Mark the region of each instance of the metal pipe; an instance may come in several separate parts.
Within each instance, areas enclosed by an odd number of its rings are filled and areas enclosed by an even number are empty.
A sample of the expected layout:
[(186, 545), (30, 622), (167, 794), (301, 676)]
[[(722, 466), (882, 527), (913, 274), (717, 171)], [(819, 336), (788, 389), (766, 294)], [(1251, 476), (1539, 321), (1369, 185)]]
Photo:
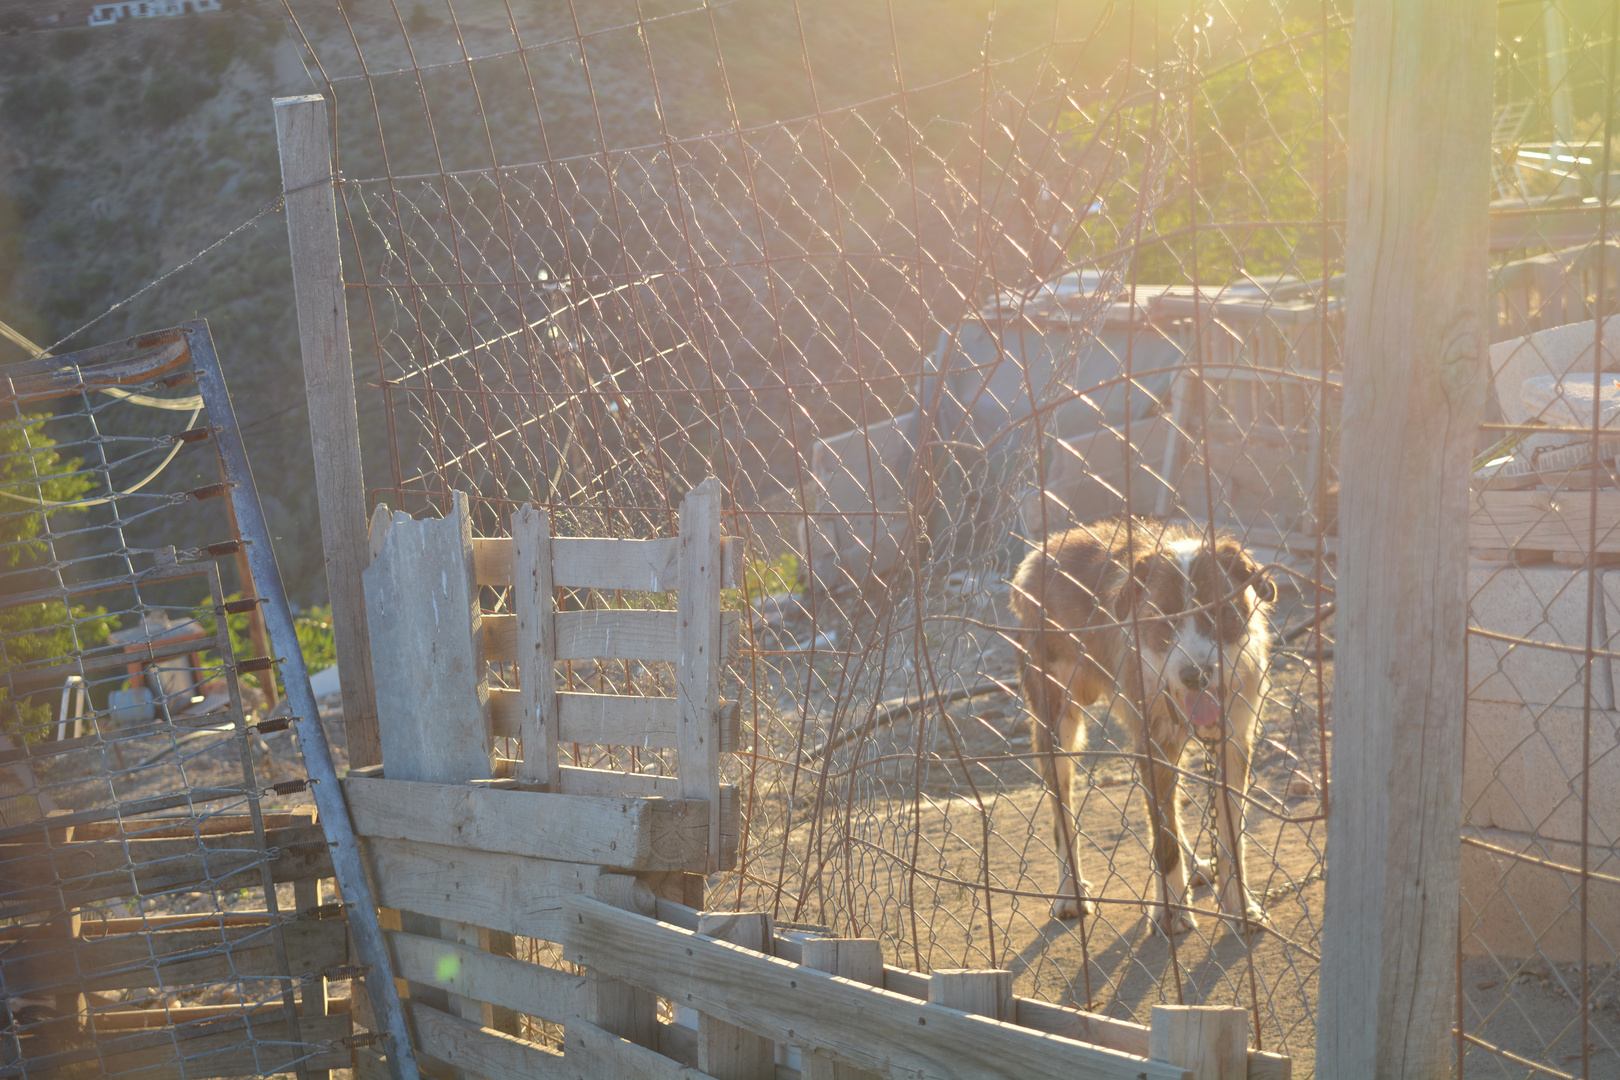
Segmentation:
[(193, 367), (224, 468), (231, 501), (256, 584), (279, 668), (323, 831), (330, 847), (335, 876), (348, 912), (349, 925), (356, 952), (365, 968), (364, 982), (377, 1022), (391, 1076), (396, 1080), (418, 1080), (419, 1075), (389, 957), (334, 764), (297, 639), (295, 627), (229, 395), (206, 321), (197, 319), (181, 326), (189, 345)]

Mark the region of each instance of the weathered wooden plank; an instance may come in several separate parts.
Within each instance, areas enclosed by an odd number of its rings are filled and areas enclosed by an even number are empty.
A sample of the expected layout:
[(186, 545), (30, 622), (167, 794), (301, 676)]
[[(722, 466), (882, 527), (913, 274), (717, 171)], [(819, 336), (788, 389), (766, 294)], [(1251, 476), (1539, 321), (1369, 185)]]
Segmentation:
[(629, 869), (658, 870), (692, 869), (703, 864), (707, 848), (708, 806), (700, 801), (652, 798), (599, 798), (474, 786), (349, 777), (342, 782), (355, 832), (363, 836), (417, 841), (451, 847)]
[[(675, 612), (666, 610), (612, 609), (594, 609), (582, 611), (559, 611), (553, 617), (556, 634), (557, 660), (609, 659), (641, 661), (675, 661), (677, 648)], [(483, 641), (487, 658), (491, 663), (519, 661), (520, 646), (517, 615), (488, 615), (483, 618)]]
[[(70, 984), (89, 990), (113, 990), (161, 985), (173, 988), (239, 978), (270, 977), (279, 974), (269, 923), (256, 926), (233, 925), (222, 927), (177, 929), (81, 938), (67, 948), (61, 939), (36, 937), (12, 942), (0, 956), (0, 977), (8, 994), (23, 996)], [(347, 963), (347, 924), (341, 919), (290, 922), (282, 928), (293, 974), (320, 972)]]
[(1474, 493), (1469, 522), (1469, 546), (1474, 549), (1545, 551), (1584, 557), (1587, 553), (1589, 520), (1595, 495), (1597, 518), (1597, 552), (1607, 554), (1620, 553), (1620, 491), (1555, 492), (1534, 489), (1517, 491), (1489, 490)]
[(385, 538), (381, 554), (363, 573), (383, 758), (387, 774), (397, 780), (461, 781), (492, 776), (493, 742), (488, 705), (488, 684), (477, 587), (472, 572), (470, 511), (465, 493), (456, 492), (449, 517), (416, 521), (398, 512)]
[(559, 728), (555, 672), (557, 648), (554, 608), (553, 542), (546, 513), (526, 504), (512, 519), (514, 575), (512, 606), (516, 620), (517, 641), (515, 648), (520, 675), (519, 724), (523, 758), (521, 781), (550, 788), (557, 780)]
[(1095, 1080), (1192, 1080), (1186, 1070), (903, 997), (724, 943), (581, 896), (567, 898), (563, 942), (568, 960), (595, 967), (749, 1030), (773, 1032), (779, 1040), (826, 1051), (859, 1067), (951, 1080), (1002, 1074), (1015, 1061), (1022, 1076), (1084, 1075)]
[(721, 484), (712, 475), (688, 493), (680, 509), (681, 566), (677, 605), (679, 657), (675, 671), (679, 716), (677, 770), (683, 797), (711, 800), (710, 871), (717, 869), (720, 861), (719, 738), (719, 690), (723, 661), (721, 650), (720, 606)]
[(601, 1080), (612, 1077), (616, 1080), (713, 1080), (707, 1074), (633, 1042), (619, 1037), (585, 1020), (575, 1018), (565, 1021), (564, 1060), (567, 1076), (572, 1080)]
[(439, 1011), (416, 1001), (405, 1001), (406, 1011), (415, 1033), (415, 1045), (420, 1052), (447, 1063), (469, 1075), (494, 1080), (533, 1080), (537, 1078), (566, 1077), (563, 1055), (527, 1041)]
[(1154, 1005), (1150, 1033), (1150, 1055), (1153, 1059), (1179, 1065), (1189, 1069), (1200, 1080), (1244, 1080), (1247, 1075), (1248, 1014), (1244, 1008), (1228, 1007)]
[(1012, 992), (1012, 971), (1000, 969), (934, 969), (929, 976), (929, 1001), (953, 1009), (1010, 1022), (1015, 1022), (1015, 1009)]
[[(882, 986), (884, 970), (881, 945), (876, 939), (810, 938), (804, 941), (801, 948), (801, 961), (805, 966), (866, 985)], [(878, 1074), (833, 1061), (827, 1054), (807, 1051), (802, 1055), (801, 1080), (875, 1080)]]
[[(343, 951), (336, 960), (330, 960), (318, 967), (299, 967), (299, 962), (292, 958), (292, 942), (288, 939), (289, 972), (311, 975), (299, 985), (297, 1007), (300, 1015), (323, 1016), (331, 1015), (333, 1011), (329, 982), (323, 972), (331, 968), (347, 965), (349, 943), (345, 932), (343, 943)], [(323, 883), (319, 880), (308, 880), (294, 883), (294, 911), (312, 911), (323, 905)], [(330, 1072), (326, 1070), (308, 1070), (310, 1080), (330, 1080)], [(347, 919), (325, 921), (347, 929)]]
[[(646, 748), (674, 749), (677, 745), (678, 711), (676, 698), (570, 692), (559, 692), (555, 694), (561, 742), (600, 745), (635, 746)], [(520, 724), (523, 711), (518, 691), (492, 689), (490, 699), (493, 730), (496, 737), (522, 737)], [(720, 715), (720, 739), (722, 751), (736, 751), (740, 742), (740, 702), (722, 701)]]
[[(70, 906), (113, 897), (145, 895), (196, 888), (234, 887), (230, 880), (256, 869), (264, 858), (251, 836), (217, 834), (194, 838), (97, 841), (61, 844), (49, 849), (37, 844), (0, 844), (0, 913)], [(280, 882), (332, 876), (331, 856), (319, 826), (308, 825), (267, 831), (267, 843), (280, 852), (269, 864), (274, 881)], [(236, 885), (249, 886), (244, 878)]]
[[(553, 538), (553, 577), (557, 587), (659, 592), (676, 589), (679, 570), (679, 543), (677, 538), (654, 539), (566, 538)], [(512, 539), (473, 537), (478, 584), (503, 588), (516, 582)], [(721, 575), (724, 588), (740, 588), (740, 545), (734, 554), (732, 537), (723, 542)]]
[(337, 225), (335, 191), (326, 100), (312, 95), (274, 99), (294, 288), (327, 581), (338, 664), (341, 670), (344, 720), (350, 766), (363, 766), (382, 761), (362, 574), (368, 563), (366, 504), (354, 383)]
[(585, 977), (566, 973), (541, 965), (502, 957), (462, 943), (429, 938), (400, 931), (386, 931), (397, 977), (514, 1010), (522, 1014), (558, 1021), (578, 1015), (583, 1004)]
[[(1141, 1056), (1150, 1056), (1150, 1029), (1146, 1026), (1018, 996), (1015, 1000), (1017, 1023), (1021, 1026)], [(1277, 1053), (1248, 1049), (1248, 1080), (1291, 1080), (1291, 1059)]]
[(289, 1041), (280, 1010), (190, 1027), (152, 1039), (154, 1045), (120, 1052), (115, 1041), (106, 1045), (97, 1063), (103, 1074), (129, 1080), (168, 1080), (181, 1075), (199, 1078), (265, 1075), (291, 1071), (295, 1062), (302, 1058), (310, 1069), (348, 1068), (350, 1054), (340, 1041), (351, 1033), (349, 1015), (298, 1018), (303, 1045)]
[(559, 940), (563, 896), (590, 891), (601, 871), (595, 866), (450, 847), (398, 839), (362, 838), (360, 842), (377, 904), (545, 940)]
[[(718, 1080), (753, 1080), (758, 1077), (771, 1075), (775, 1061), (775, 1044), (772, 1039), (700, 1010), (697, 1029), (698, 1067)], [(768, 952), (773, 946), (772, 922), (768, 912), (715, 912), (699, 914), (698, 933), (761, 954)]]
[(1461, 790), (1466, 662), (1468, 479), (1486, 393), (1491, 312), (1488, 290), (1490, 128), (1497, 7), (1468, 0), (1361, 0), (1356, 5), (1350, 76), (1340, 538), (1334, 725), (1328, 846), (1335, 854), (1325, 893), (1316, 1071), (1330, 1077), (1433, 1077), (1451, 1072), (1459, 905)]
[[(249, 834), (253, 831), (252, 817), (246, 814), (206, 814), (197, 816), (185, 815), (159, 815), (115, 821), (95, 822), (75, 827), (72, 835), (75, 842), (112, 839), (163, 839), (234, 833)], [(267, 812), (261, 815), (262, 826), (268, 830), (312, 826), (316, 817), (315, 807), (309, 806), (278, 812)], [(106, 920), (97, 920), (98, 926)]]
[(84, 359), (85, 354), (43, 357), (6, 365), (0, 379), (0, 407), (48, 400), (79, 393), (85, 389), (136, 384), (151, 381), (183, 365), (189, 358), (186, 339), (173, 330), (158, 336), (174, 335), (172, 340), (143, 347), (138, 338), (129, 347), (149, 349), (136, 355), (107, 362), (95, 362)]

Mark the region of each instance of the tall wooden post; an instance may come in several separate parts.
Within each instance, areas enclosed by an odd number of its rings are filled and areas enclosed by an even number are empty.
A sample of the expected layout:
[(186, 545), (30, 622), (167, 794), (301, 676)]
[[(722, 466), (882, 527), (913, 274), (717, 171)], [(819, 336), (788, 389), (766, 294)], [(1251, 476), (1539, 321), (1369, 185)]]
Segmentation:
[(274, 99), (295, 293), (328, 588), (339, 670), (350, 768), (381, 763), (373, 678), (361, 574), (369, 562), (366, 509), (353, 374), (337, 224), (328, 121), (325, 98), (315, 95)]
[(1469, 463), (1484, 402), (1487, 345), (1488, 148), (1491, 122), (1495, 4), (1490, 0), (1358, 0), (1352, 52), (1346, 266), (1347, 288), (1338, 641), (1333, 715), (1332, 792), (1317, 1059), (1323, 1077), (1439, 1077), (1450, 1074), (1458, 924)]

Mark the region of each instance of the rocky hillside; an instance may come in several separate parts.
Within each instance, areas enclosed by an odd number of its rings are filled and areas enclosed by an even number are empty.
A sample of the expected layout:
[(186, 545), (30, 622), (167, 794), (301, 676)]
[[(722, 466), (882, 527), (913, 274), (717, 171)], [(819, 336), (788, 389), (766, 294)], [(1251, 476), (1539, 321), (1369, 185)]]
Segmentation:
[[(316, 91), (315, 60), (332, 77), (354, 73), (357, 39), (374, 69), (407, 62), (394, 6), (375, 0), (293, 2), (297, 25), (271, 0), (233, 0), (223, 13), (0, 36), (0, 317), (42, 344), (54, 343), (263, 210), (280, 189), (270, 98)], [(824, 0), (796, 7), (774, 0), (714, 4), (715, 17), (687, 15), (655, 23), (649, 33), (666, 120), (676, 136), (730, 125), (726, 83), (745, 126), (890, 94), (896, 77), (893, 43), (899, 42), (900, 72), (909, 86), (940, 85), (922, 101), (947, 134), (974, 114), (985, 88), (976, 71), (986, 46), (988, 0), (942, 5), (932, 0)], [(318, 602), (324, 593), (283, 217), (273, 211), (214, 252), (64, 344), (75, 348), (196, 317), (208, 318), (225, 361), (290, 589), (299, 603)], [(527, 76), (515, 59), (481, 77), (482, 105), (507, 161), (590, 151), (598, 145), (597, 114), (609, 144), (626, 145), (660, 137), (644, 44), (634, 31), (607, 29), (634, 21), (637, 4), (623, 0), (578, 5), (593, 35), (589, 83), (572, 44), (571, 6), (544, 0), (512, 0), (527, 41), (561, 41), (532, 51)], [(390, 164), (396, 173), (436, 167), (436, 151), (449, 168), (487, 165), (488, 146), (472, 93), (439, 83), (432, 87), (435, 131), (417, 123), (422, 92), (408, 76), (378, 81), (375, 105), (365, 82), (339, 82), (339, 114), (347, 174), (374, 175), (382, 168), (373, 107), (391, 130)], [(456, 25), (440, 3), (400, 5), (421, 64), (456, 61), (462, 41), (472, 53), (498, 50), (507, 28), (506, 4), (456, 5)], [(1113, 6), (1081, 0), (1053, 4), (999, 3), (991, 54), (1035, 57), (1053, 36), (1082, 38)], [(1105, 43), (1122, 41), (1127, 28), (1116, 12), (1101, 43), (1067, 51), (1078, 84), (1105, 78), (1116, 62)], [(372, 482), (385, 475), (375, 398), (361, 393)], [(530, 134), (537, 96), (547, 115), (548, 148)], [(365, 329), (356, 326), (357, 366), (369, 376), (376, 362), (364, 355)], [(694, 4), (647, 3), (648, 16)], [(816, 101), (804, 76), (806, 55), (816, 72)], [(0, 340), (0, 364), (22, 355)], [(715, 59), (715, 38), (726, 61), (724, 80)]]

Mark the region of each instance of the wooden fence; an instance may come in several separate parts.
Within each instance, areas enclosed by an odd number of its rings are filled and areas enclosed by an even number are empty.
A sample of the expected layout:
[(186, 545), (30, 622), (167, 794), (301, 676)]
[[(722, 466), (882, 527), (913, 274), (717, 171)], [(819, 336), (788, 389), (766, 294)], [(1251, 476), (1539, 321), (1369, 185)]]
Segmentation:
[[(1014, 996), (1010, 971), (910, 971), (884, 965), (878, 941), (776, 931), (765, 912), (702, 912), (705, 874), (733, 865), (739, 832), (737, 799), (720, 781), (720, 756), (740, 746), (736, 710), (720, 697), (724, 641), (735, 632), (723, 608), (723, 588), (737, 583), (737, 563), (719, 532), (719, 487), (711, 480), (687, 495), (678, 538), (654, 541), (551, 539), (544, 516), (526, 508), (514, 516), (513, 538), (473, 538), (465, 497), (440, 522), (377, 512), (365, 585), (384, 764), (346, 777), (343, 791), (383, 918), (419, 1061), (426, 1074), (453, 1077), (683, 1078), (1056, 1076), (1110, 1078), (1287, 1077), (1288, 1060), (1248, 1049), (1248, 1017), (1243, 1009), (1166, 1009), (1145, 1027)], [(675, 695), (638, 696), (627, 673), (604, 694), (577, 691), (567, 664), (670, 664)], [(564, 762), (558, 745), (635, 746), (665, 753), (660, 775)], [(675, 607), (624, 607), (624, 590), (664, 594), (675, 589)], [(561, 610), (567, 590), (597, 590), (610, 606)], [(384, 1075), (382, 1058), (362, 1048), (355, 1063), (364, 1078)], [(357, 994), (360, 1022), (375, 1023)]]

